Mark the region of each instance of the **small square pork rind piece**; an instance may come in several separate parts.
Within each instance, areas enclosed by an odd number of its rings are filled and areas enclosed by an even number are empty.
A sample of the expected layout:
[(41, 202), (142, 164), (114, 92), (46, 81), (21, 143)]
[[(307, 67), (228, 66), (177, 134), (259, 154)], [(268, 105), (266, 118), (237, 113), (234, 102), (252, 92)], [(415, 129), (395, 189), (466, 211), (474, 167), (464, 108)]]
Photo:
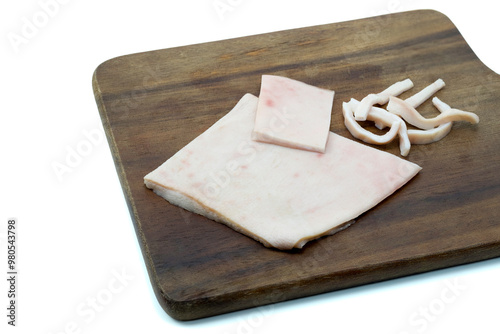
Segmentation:
[(396, 156), (361, 144), (330, 132), (326, 152), (320, 153), (257, 142), (250, 139), (259, 98), (247, 93), (230, 112), (145, 177), (146, 186), (173, 204), (227, 225), (239, 232), (255, 239), (267, 246), (282, 249), (301, 248), (309, 241), (338, 231), (349, 226), (352, 220), (371, 208), (390, 195), (417, 174), (421, 167)]
[(263, 75), (262, 78), (259, 99), (254, 128), (252, 134), (252, 139), (261, 142), (270, 143), (287, 147), (317, 152), (324, 153), (329, 134), (332, 107), (334, 96), (334, 91), (316, 87), (299, 81), (279, 76), (269, 75)]

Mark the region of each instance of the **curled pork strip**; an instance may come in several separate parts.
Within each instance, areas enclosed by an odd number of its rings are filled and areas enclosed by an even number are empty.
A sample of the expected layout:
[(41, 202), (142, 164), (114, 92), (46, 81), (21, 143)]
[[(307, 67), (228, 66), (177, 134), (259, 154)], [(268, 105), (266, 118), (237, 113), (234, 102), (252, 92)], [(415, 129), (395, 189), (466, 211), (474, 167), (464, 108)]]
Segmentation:
[[(349, 103), (343, 102), (343, 109), (344, 121), (345, 125), (349, 131), (354, 137), (364, 141), (365, 142), (371, 144), (386, 144), (393, 140), (398, 132), (402, 122), (391, 122), (389, 131), (382, 135), (378, 135), (371, 132), (362, 127), (355, 119), (353, 114), (354, 112), (354, 103), (352, 103), (353, 99)], [(360, 102), (356, 101), (358, 104)]]
[(473, 124), (477, 124), (479, 122), (479, 118), (476, 114), (458, 109), (451, 108), (448, 110), (433, 118), (425, 118), (413, 107), (406, 102), (396, 97), (391, 96), (388, 103), (387, 108), (388, 111), (402, 117), (407, 122), (412, 125), (425, 130), (432, 129), (442, 124), (453, 121), (466, 121)]
[[(452, 126), (452, 121), (444, 123), (435, 128), (427, 130), (409, 129), (408, 134), (409, 139), (412, 144), (427, 144), (435, 142), (440, 140), (444, 138), (451, 130)], [(435, 96), (432, 100), (433, 103), (440, 112), (443, 113), (451, 109), (451, 107)]]
[(369, 111), (372, 106), (376, 104), (381, 105), (386, 104), (389, 100), (389, 96), (397, 96), (406, 91), (410, 89), (414, 86), (413, 82), (409, 79), (405, 79), (405, 80), (397, 82), (387, 88), (383, 91), (377, 94), (370, 94), (363, 98), (354, 112), (355, 116), (355, 120), (360, 121), (366, 121)]
[[(400, 143), (400, 152), (402, 156), (408, 156), (411, 146), (411, 142), (408, 136), (407, 127), (403, 120), (398, 116), (388, 112), (385, 109), (373, 106), (372, 106), (369, 111), (367, 116), (367, 120), (375, 122), (375, 126), (379, 129), (382, 129), (386, 127), (391, 127), (388, 133), (392, 130), (393, 127), (398, 126), (398, 129), (397, 133), (399, 137)], [(352, 105), (351, 109), (354, 110), (359, 106), (360, 102), (352, 98), (349, 103)], [(358, 127), (356, 127), (354, 133), (350, 130), (351, 134), (355, 137), (362, 140), (364, 140), (358, 136), (359, 131)], [(356, 122), (360, 128), (374, 136), (376, 135), (363, 128)], [(391, 140), (395, 138), (393, 137)]]
[(433, 83), (429, 85), (423, 89), (421, 91), (406, 99), (405, 98), (405, 102), (409, 105), (414, 108), (416, 108), (445, 86), (445, 82), (441, 79), (438, 79)]
[(432, 102), (437, 109), (442, 113), (443, 113), (451, 109), (452, 109), (449, 105), (442, 101), (437, 97), (434, 97), (432, 100)]
[(444, 138), (451, 130), (452, 126), (452, 122), (448, 122), (440, 125), (435, 128), (427, 130), (409, 129), (408, 132), (408, 138), (412, 144), (429, 144), (440, 140)]

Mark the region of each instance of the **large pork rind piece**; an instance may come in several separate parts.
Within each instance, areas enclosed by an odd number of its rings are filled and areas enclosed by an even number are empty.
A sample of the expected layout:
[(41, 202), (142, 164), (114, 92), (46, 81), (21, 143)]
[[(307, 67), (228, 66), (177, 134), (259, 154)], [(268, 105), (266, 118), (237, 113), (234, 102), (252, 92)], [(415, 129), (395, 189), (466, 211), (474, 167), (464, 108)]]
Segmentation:
[(420, 171), (420, 166), (387, 153), (329, 132), (325, 153), (319, 153), (252, 141), (251, 136), (259, 98), (247, 93), (229, 113), (144, 178), (146, 186), (173, 204), (227, 225), (235, 230), (259, 241), (266, 246), (285, 250), (302, 247), (309, 241), (338, 231), (346, 227), (358, 216), (378, 204), (406, 183)]
[(288, 147), (324, 153), (329, 132), (334, 95), (334, 91), (316, 87), (293, 79), (272, 75), (262, 75), (258, 106), (253, 133), (253, 139), (262, 142), (271, 143)]

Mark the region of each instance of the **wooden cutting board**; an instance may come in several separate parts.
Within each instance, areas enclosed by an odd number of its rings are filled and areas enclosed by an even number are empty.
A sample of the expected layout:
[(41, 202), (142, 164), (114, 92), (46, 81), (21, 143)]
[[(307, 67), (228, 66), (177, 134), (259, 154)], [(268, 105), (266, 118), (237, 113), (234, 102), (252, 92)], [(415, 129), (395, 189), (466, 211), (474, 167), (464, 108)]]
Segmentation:
[[(189, 320), (437, 269), (500, 256), (500, 77), (480, 62), (454, 25), (446, 16), (434, 11), (414, 11), (347, 22), (324, 25), (122, 56), (105, 62), (96, 69), (93, 79), (94, 93), (124, 192), (141, 246), (152, 284), (160, 303), (168, 314), (177, 319)], [(261, 74), (281, 75), (335, 91), (330, 130), (351, 139), (343, 124), (341, 104), (353, 97), (359, 100), (367, 94), (381, 91), (394, 82), (410, 77), (416, 86), (402, 97), (409, 96), (441, 77), (448, 85), (436, 95), (453, 107), (478, 113), (480, 124), (456, 123), (448, 136), (436, 144), (413, 146), (407, 159), (422, 166), (423, 170), (402, 189), (359, 218), (355, 224), (338, 234), (309, 243), (301, 250), (285, 252), (265, 248), (259, 243), (223, 225), (173, 206), (143, 186), (143, 176), (158, 166), (228, 112), (245, 93), (259, 94)], [(429, 100), (418, 109), (425, 115), (437, 114)], [(399, 155), (398, 144), (394, 143), (376, 148)]]

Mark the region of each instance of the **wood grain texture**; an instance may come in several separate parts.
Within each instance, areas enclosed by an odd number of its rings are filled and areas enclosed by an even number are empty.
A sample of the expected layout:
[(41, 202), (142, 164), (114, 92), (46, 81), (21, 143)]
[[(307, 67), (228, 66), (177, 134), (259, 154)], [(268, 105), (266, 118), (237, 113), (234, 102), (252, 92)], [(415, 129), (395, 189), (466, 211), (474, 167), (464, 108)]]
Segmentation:
[[(325, 292), (500, 256), (500, 77), (480, 62), (451, 21), (437, 11), (414, 11), (378, 17), (128, 55), (106, 61), (97, 68), (93, 77), (93, 86), (99, 110), (155, 292), (165, 311), (176, 319), (189, 320)], [(345, 137), (352, 138), (343, 125), (341, 103), (353, 97), (359, 100), (367, 94), (380, 91), (396, 81), (411, 77), (416, 87), (402, 96), (408, 96), (441, 77), (448, 85), (436, 95), (453, 107), (477, 113), (481, 119), (478, 125), (456, 123), (448, 136), (436, 144), (413, 146), (407, 159), (424, 167), (418, 176), (393, 195), (359, 218), (354, 225), (339, 233), (307, 244), (303, 250), (286, 252), (265, 248), (259, 243), (225, 226), (171, 205), (144, 186), (142, 177), (158, 166), (228, 112), (245, 93), (259, 94), (261, 74), (281, 75), (336, 91), (332, 113), (331, 130)], [(378, 148), (399, 155), (399, 145), (395, 142)], [(419, 108), (424, 114), (436, 113), (429, 100)]]

